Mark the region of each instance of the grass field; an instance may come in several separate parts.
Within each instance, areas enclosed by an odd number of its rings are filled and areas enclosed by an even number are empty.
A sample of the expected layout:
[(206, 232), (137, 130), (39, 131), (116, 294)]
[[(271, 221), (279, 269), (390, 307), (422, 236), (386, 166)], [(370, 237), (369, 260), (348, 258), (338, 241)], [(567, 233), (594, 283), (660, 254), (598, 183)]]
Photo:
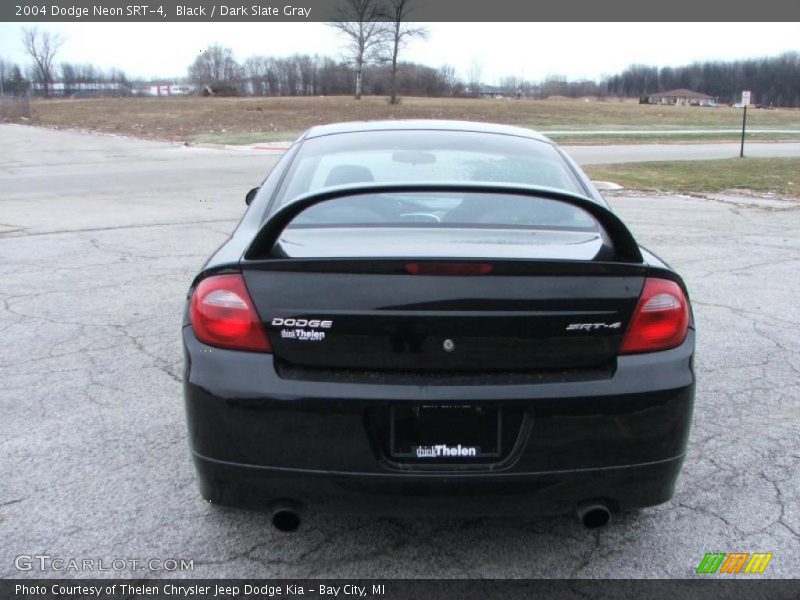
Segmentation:
[[(195, 142), (238, 144), (290, 140), (303, 130), (313, 125), (340, 121), (380, 119), (456, 119), (514, 124), (541, 130), (582, 131), (616, 130), (621, 132), (648, 129), (664, 131), (682, 129), (736, 129), (741, 127), (742, 110), (725, 107), (709, 108), (641, 105), (636, 102), (569, 100), (518, 100), (403, 98), (401, 104), (391, 107), (384, 97), (366, 97), (359, 101), (345, 97), (222, 98), (175, 97), (171, 98), (120, 98), (35, 101), (30, 123), (49, 127), (86, 129), (148, 138)], [(563, 143), (611, 142), (690, 141), (710, 141), (736, 139), (736, 133), (685, 134), (655, 137), (621, 133), (610, 136), (597, 136), (590, 133), (577, 136), (551, 136)], [(800, 131), (800, 110), (796, 109), (748, 110), (748, 127), (752, 129), (788, 129)], [(754, 135), (749, 139), (800, 140), (800, 134), (776, 134)]]
[(655, 162), (589, 166), (584, 169), (592, 179), (618, 183), (627, 188), (651, 191), (697, 192), (719, 192), (727, 190), (748, 190), (756, 192), (771, 193), (789, 197), (800, 198), (800, 158), (733, 158), (723, 160), (695, 161)]

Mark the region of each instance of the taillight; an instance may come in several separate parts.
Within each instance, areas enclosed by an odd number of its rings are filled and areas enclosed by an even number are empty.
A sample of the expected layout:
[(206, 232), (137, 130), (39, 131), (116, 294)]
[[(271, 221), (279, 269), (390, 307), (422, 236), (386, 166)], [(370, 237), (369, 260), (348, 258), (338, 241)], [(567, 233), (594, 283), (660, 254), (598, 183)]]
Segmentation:
[(687, 332), (689, 317), (688, 302), (679, 284), (668, 280), (647, 278), (633, 317), (620, 348), (620, 354), (640, 353), (664, 350), (678, 346), (684, 341)]
[(211, 276), (201, 281), (194, 290), (191, 300), (190, 309), (191, 324), (197, 338), (202, 342), (214, 346), (231, 349), (264, 352), (271, 352), (271, 348), (242, 276), (237, 274)]

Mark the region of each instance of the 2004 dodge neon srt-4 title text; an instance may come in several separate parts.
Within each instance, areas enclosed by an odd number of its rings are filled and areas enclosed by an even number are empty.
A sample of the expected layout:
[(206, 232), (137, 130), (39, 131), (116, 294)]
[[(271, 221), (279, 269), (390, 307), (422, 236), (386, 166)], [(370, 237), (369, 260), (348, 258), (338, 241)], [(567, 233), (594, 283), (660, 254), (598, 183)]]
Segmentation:
[[(109, 7), (101, 5), (95, 5), (90, 8), (83, 6), (62, 6), (52, 5), (48, 8), (45, 4), (33, 4), (29, 5), (16, 5), (16, 16), (37, 16), (68, 17), (74, 19), (93, 17), (143, 17), (159, 15), (165, 18), (169, 15), (162, 5), (134, 5)], [(266, 17), (289, 16), (310, 18), (311, 8), (293, 6), (289, 5), (279, 6), (254, 5), (246, 6), (242, 5), (232, 6), (222, 4), (209, 7), (179, 5), (175, 6), (175, 17), (208, 17), (212, 18), (216, 16), (227, 17)]]

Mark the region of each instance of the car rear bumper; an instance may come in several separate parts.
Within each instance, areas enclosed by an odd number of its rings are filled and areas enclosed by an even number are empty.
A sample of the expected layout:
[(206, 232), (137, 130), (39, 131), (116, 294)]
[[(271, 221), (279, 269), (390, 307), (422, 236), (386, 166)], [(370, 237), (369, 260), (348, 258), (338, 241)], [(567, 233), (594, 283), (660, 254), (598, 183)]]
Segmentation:
[(320, 471), (251, 466), (212, 460), (193, 453), (201, 495), (211, 503), (265, 511), (287, 499), (316, 511), (349, 514), (398, 515), (504, 516), (511, 515), (560, 514), (574, 511), (581, 503), (604, 502), (612, 511), (625, 510), (660, 504), (671, 499), (684, 456), (655, 463), (602, 469), (516, 474), (509, 473), (437, 474), (384, 474)]
[[(694, 334), (691, 330), (684, 345), (666, 352), (620, 357), (614, 372), (597, 379), (546, 380), (538, 383), (503, 383), (495, 385), (404, 385), (286, 380), (277, 375), (270, 355), (222, 350), (198, 343), (190, 328), (183, 329), (186, 360), (184, 387), (190, 441), (203, 497), (215, 503), (265, 510), (278, 499), (293, 499), (313, 509), (372, 514), (550, 514), (570, 512), (580, 503), (599, 499), (620, 510), (664, 503), (672, 496), (685, 451), (692, 414), (695, 382), (693, 368)], [(394, 404), (500, 403), (526, 415), (513, 448), (504, 459), (493, 464), (439, 465), (397, 464), (388, 458), (370, 418)]]

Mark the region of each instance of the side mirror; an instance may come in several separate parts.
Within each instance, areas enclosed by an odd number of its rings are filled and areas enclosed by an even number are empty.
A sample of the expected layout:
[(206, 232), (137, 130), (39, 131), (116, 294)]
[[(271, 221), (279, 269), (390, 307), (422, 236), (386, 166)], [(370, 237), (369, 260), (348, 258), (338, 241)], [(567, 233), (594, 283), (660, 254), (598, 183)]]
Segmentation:
[(261, 187), (255, 187), (247, 192), (245, 199), (245, 203), (249, 206), (252, 202), (258, 192), (260, 188)]

